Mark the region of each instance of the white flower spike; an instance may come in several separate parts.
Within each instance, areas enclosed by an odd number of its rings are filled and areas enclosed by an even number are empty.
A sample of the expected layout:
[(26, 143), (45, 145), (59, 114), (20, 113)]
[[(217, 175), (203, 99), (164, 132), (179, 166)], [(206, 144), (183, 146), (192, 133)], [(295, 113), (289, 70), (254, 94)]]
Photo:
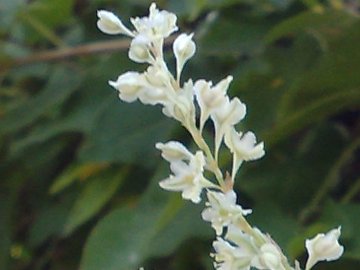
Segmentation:
[(306, 240), (305, 244), (309, 255), (309, 257), (307, 261), (305, 270), (311, 269), (317, 262), (326, 260), (327, 261), (331, 261), (339, 259), (342, 254), (343, 254), (344, 248), (343, 246), (339, 244), (338, 240), (340, 236), (341, 232), (341, 227), (336, 228), (338, 229), (334, 229), (325, 234), (317, 234), (314, 238)]
[[(236, 194), (233, 189), (235, 176), (243, 161), (259, 159), (265, 154), (263, 142), (258, 143), (253, 132), (237, 132), (235, 126), (246, 116), (246, 106), (237, 98), (230, 99), (226, 93), (233, 78), (229, 75), (214, 86), (212, 82), (199, 79), (195, 83), (190, 79), (181, 84), (181, 73), (187, 61), (195, 54), (196, 46), (193, 40), (193, 34), (180, 34), (173, 43), (173, 53), (176, 59), (176, 77), (171, 73), (164, 58), (164, 39), (177, 30), (176, 15), (167, 11), (158, 10), (155, 3), (151, 3), (148, 16), (132, 18), (131, 22), (136, 30), (131, 31), (124, 26), (120, 19), (111, 12), (99, 10), (97, 25), (100, 30), (110, 35), (121, 34), (129, 36), (132, 40), (128, 54), (129, 58), (135, 62), (149, 64), (145, 72), (130, 71), (118, 76), (117, 81), (109, 81), (110, 85), (118, 91), (120, 99), (126, 102), (133, 102), (138, 100), (144, 104), (155, 105), (160, 104), (165, 115), (176, 120), (189, 131), (198, 150), (194, 156), (181, 142), (173, 141), (156, 144), (156, 148), (160, 150), (162, 157), (170, 163), (171, 175), (158, 184), (165, 190), (181, 192), (182, 198), (198, 204), (201, 200), (201, 192), (206, 191), (207, 201), (201, 215), (204, 220), (210, 222), (218, 237), (213, 243), (214, 253), (210, 255), (214, 258), (214, 265), (217, 270), (302, 270), (298, 262), (294, 261), (294, 267), (289, 264), (285, 256), (272, 238), (247, 222), (246, 217), (252, 210), (243, 208), (236, 201)], [(314, 238), (305, 242), (309, 256), (305, 270), (309, 270), (319, 261), (330, 261), (338, 259), (345, 249), (338, 242), (340, 227), (325, 234), (319, 234)], [(219, 150), (223, 142), (233, 155), (232, 173), (223, 173), (219, 165), (218, 156)], [(203, 129), (209, 117), (213, 122), (215, 131), (214, 154), (203, 135)], [(204, 176), (211, 177), (218, 183), (213, 183)]]
[(97, 23), (97, 27), (103, 32), (110, 35), (123, 34), (134, 38), (134, 34), (126, 27), (123, 24), (119, 18), (111, 12), (103, 10), (98, 10), (97, 13), (98, 19)]

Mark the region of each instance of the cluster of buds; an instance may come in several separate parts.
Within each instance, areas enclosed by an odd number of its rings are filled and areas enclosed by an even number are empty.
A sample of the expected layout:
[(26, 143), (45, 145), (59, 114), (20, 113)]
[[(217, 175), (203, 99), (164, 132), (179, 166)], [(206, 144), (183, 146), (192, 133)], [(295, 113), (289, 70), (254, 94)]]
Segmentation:
[[(211, 81), (202, 80), (181, 82), (181, 73), (187, 61), (195, 54), (196, 46), (192, 34), (183, 33), (177, 36), (173, 43), (173, 51), (176, 61), (176, 75), (170, 72), (163, 56), (164, 39), (178, 30), (176, 14), (165, 11), (159, 11), (154, 3), (150, 6), (148, 17), (130, 19), (135, 30), (128, 29), (117, 16), (110, 12), (102, 10), (98, 11), (98, 29), (107, 34), (120, 34), (133, 38), (128, 53), (130, 59), (136, 62), (150, 64), (143, 73), (129, 71), (119, 76), (116, 80), (108, 83), (118, 91), (120, 99), (126, 102), (133, 102), (137, 100), (145, 104), (162, 106), (162, 111), (165, 115), (178, 121), (188, 130), (198, 148), (194, 155), (181, 142), (175, 141), (155, 144), (160, 151), (163, 158), (170, 163), (171, 175), (159, 183), (164, 190), (181, 192), (182, 198), (198, 204), (205, 192), (207, 200), (202, 215), (203, 220), (210, 222), (217, 236), (213, 244), (214, 252), (210, 254), (214, 259), (215, 268), (221, 270), (247, 270), (251, 268), (277, 270), (301, 270), (298, 261), (293, 268), (279, 247), (271, 237), (248, 223), (245, 217), (253, 211), (242, 208), (236, 201), (236, 194), (233, 189), (236, 174), (243, 162), (259, 159), (265, 154), (263, 142), (258, 143), (253, 132), (239, 132), (234, 127), (246, 116), (246, 106), (236, 97), (231, 99), (226, 93), (233, 78), (229, 76), (214, 85)], [(305, 241), (309, 256), (305, 270), (310, 270), (318, 261), (339, 259), (343, 252), (343, 248), (338, 242), (340, 227), (325, 234), (319, 234), (313, 239)], [(232, 173), (224, 175), (218, 164), (219, 149), (223, 143), (233, 155)], [(211, 148), (202, 136), (205, 123), (211, 120), (216, 134)], [(205, 171), (214, 177), (205, 177)]]

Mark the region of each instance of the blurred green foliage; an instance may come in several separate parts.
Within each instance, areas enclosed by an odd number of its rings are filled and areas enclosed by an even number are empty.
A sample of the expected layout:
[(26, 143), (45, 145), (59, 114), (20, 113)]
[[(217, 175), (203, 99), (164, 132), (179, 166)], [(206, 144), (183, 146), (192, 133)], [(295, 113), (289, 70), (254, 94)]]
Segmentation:
[[(160, 189), (157, 183), (169, 173), (154, 146), (155, 142), (173, 139), (188, 141), (188, 135), (173, 121), (165, 118), (158, 109), (138, 104), (126, 104), (119, 101), (115, 92), (107, 85), (107, 81), (128, 70), (143, 70), (144, 66), (132, 64), (127, 57), (126, 47), (121, 42), (116, 51), (106, 51), (106, 44), (112, 44), (119, 37), (108, 37), (96, 30), (96, 10), (105, 8), (118, 13), (126, 25), (130, 16), (146, 15), (150, 2), (145, 0), (0, 0), (0, 269), (42, 269), (127, 270), (143, 266), (147, 269), (213, 269), (209, 255), (214, 232), (200, 218), (201, 205), (193, 205), (180, 199), (179, 194), (171, 194)], [(184, 77), (211, 79), (217, 81), (229, 74), (235, 76), (229, 95), (238, 97), (248, 105), (248, 115), (240, 128), (254, 130), (265, 143), (268, 155), (260, 161), (244, 165), (236, 184), (241, 204), (255, 209), (250, 221), (273, 236), (281, 245), (290, 258), (305, 262), (304, 239), (342, 224), (341, 242), (346, 246), (344, 256), (336, 263), (320, 264), (314, 269), (359, 269), (360, 261), (360, 159), (360, 3), (355, 0), (304, 1), (286, 0), (158, 0), (157, 5), (177, 13), (181, 31), (195, 32), (198, 54), (187, 64)], [(229, 160), (225, 154), (222, 165), (229, 166)], [(99, 50), (87, 51), (94, 43)], [(212, 136), (212, 128), (208, 126), (208, 136)]]

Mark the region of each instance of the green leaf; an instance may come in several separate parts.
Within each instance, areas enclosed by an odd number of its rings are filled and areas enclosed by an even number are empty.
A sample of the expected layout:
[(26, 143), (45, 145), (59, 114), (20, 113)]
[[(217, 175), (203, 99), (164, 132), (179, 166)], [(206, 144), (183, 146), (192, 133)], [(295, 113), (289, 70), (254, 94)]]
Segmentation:
[(154, 146), (156, 142), (167, 140), (174, 127), (175, 121), (170, 120), (154, 108), (137, 103), (133, 104), (127, 104), (118, 100), (115, 96), (111, 96), (103, 105), (102, 110), (98, 117), (94, 126), (81, 150), (79, 158), (83, 161), (109, 162), (118, 161), (126, 163), (136, 163), (141, 166), (152, 166), (154, 162), (153, 156), (156, 150)]
[(273, 147), (263, 159), (255, 164), (248, 164), (243, 170), (239, 177), (240, 188), (246, 192), (256, 202), (266, 201), (273, 202), (285, 212), (289, 212), (293, 215), (298, 215), (301, 210), (311, 201), (313, 195), (317, 193), (323, 181), (342, 152), (346, 141), (340, 130), (335, 126), (328, 124), (322, 124), (317, 127), (312, 129), (297, 141), (286, 142)]
[(339, 92), (329, 95), (322, 99), (316, 100), (300, 110), (299, 110), (288, 115), (283, 119), (270, 131), (268, 133), (265, 140), (270, 145), (278, 143), (298, 131), (309, 125), (324, 119), (329, 116), (337, 113), (343, 110), (351, 108), (356, 108), (360, 103), (360, 89), (356, 89), (343, 92)]
[(140, 212), (130, 208), (124, 208), (113, 211), (98, 224), (92, 232), (85, 247), (80, 268), (82, 270), (96, 270), (100, 269), (115, 270), (120, 270), (137, 269), (144, 258), (144, 254), (148, 252), (151, 248), (150, 244), (152, 239), (153, 229), (158, 213), (152, 209), (144, 209)]
[(75, 1), (73, 0), (39, 0), (32, 2), (28, 5), (26, 10), (27, 16), (30, 16), (52, 28), (66, 22), (71, 18), (73, 6)]
[(139, 268), (144, 260), (152, 256), (162, 256), (171, 254), (184, 240), (194, 236), (201, 237), (210, 237), (213, 233), (209, 226), (202, 221), (200, 215), (203, 206), (195, 206), (182, 200), (178, 194), (170, 194), (160, 189), (157, 182), (161, 169), (143, 196), (137, 207), (123, 207), (113, 211), (107, 216), (99, 222), (90, 235), (85, 246), (80, 267), (81, 270), (105, 269), (112, 270), (122, 270), (135, 269)]
[(68, 196), (74, 194), (68, 193), (65, 197), (61, 198), (61, 201), (54, 203), (45, 205), (46, 202), (42, 201), (45, 207), (38, 212), (34, 219), (35, 219), (30, 229), (28, 242), (31, 247), (37, 247), (43, 244), (46, 240), (52, 236), (59, 235), (62, 231), (64, 227), (66, 219), (69, 214), (70, 208), (73, 201), (73, 196)]
[(113, 175), (106, 174), (91, 180), (87, 181), (85, 187), (79, 195), (74, 204), (70, 212), (64, 228), (64, 234), (68, 235), (74, 231), (78, 227), (84, 223), (97, 213), (112, 197), (115, 193), (119, 186), (122, 182), (124, 178), (124, 172)]
[(0, 244), (0, 269), (7, 269), (7, 266), (10, 260), (9, 261), (10, 257), (9, 254), (11, 242), (11, 213), (13, 205), (13, 198), (11, 198), (11, 196), (3, 194), (0, 193), (0, 217), (1, 215), (0, 224), (0, 235), (1, 239)]
[(323, 33), (327, 31), (333, 30), (342, 26), (354, 20), (355, 19), (344, 12), (330, 10), (323, 13), (317, 13), (312, 11), (308, 11), (298, 14), (300, 15), (293, 16), (288, 19), (283, 21), (266, 34), (265, 40), (267, 43), (271, 43), (276, 40), (286, 35), (291, 34), (297, 33), (301, 31), (306, 31), (312, 35), (318, 35)]
[[(220, 55), (223, 57), (231, 55), (231, 56), (252, 55), (261, 53), (264, 48), (262, 41), (263, 37), (269, 26), (260, 22), (255, 23), (253, 22), (249, 22), (245, 17), (242, 21), (232, 16), (228, 16), (228, 14), (224, 14), (215, 21), (209, 28), (209, 32), (200, 40), (199, 45), (201, 49), (201, 53), (204, 53), (212, 55)], [(237, 29), (236, 35), (229, 35), (229, 33), (233, 31), (233, 29)]]
[(45, 114), (55, 107), (60, 105), (79, 85), (81, 82), (81, 76), (72, 70), (64, 67), (57, 67), (54, 71), (45, 87), (38, 95), (23, 102), (13, 109), (5, 113), (0, 122), (0, 133), (11, 133), (32, 123), (38, 119), (41, 115)]
[(50, 194), (55, 194), (61, 191), (73, 183), (74, 181), (79, 180), (84, 180), (87, 178), (92, 176), (107, 167), (107, 164), (89, 163), (81, 165), (76, 165), (74, 164), (68, 168), (57, 178), (55, 180), (51, 186), (49, 190)]

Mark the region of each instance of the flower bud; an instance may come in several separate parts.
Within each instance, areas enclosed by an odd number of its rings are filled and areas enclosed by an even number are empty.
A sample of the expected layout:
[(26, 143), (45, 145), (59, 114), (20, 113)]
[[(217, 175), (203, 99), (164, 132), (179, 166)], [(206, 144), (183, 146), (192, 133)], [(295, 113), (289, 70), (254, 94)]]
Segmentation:
[(182, 160), (190, 160), (193, 155), (189, 152), (187, 148), (181, 143), (176, 141), (170, 141), (164, 144), (162, 143), (156, 143), (156, 148), (162, 151), (162, 157), (166, 160), (170, 162)]
[(125, 27), (119, 18), (111, 12), (103, 10), (98, 10), (97, 13), (98, 18), (99, 18), (97, 22), (97, 27), (103, 32), (110, 35), (121, 34), (127, 35), (131, 37), (135, 36), (134, 35), (129, 29)]
[(128, 55), (130, 59), (136, 62), (140, 63), (144, 63), (146, 62), (151, 63), (152, 59), (149, 49), (149, 41), (145, 36), (141, 35), (137, 35), (132, 41), (130, 47)]
[(126, 72), (118, 77), (117, 81), (109, 81), (109, 84), (117, 90), (119, 91), (119, 97), (124, 101), (128, 102), (132, 102), (136, 100), (139, 96), (140, 92), (142, 91), (144, 86), (141, 82), (144, 80), (142, 74), (135, 72)]
[(173, 48), (174, 54), (176, 58), (177, 68), (177, 77), (179, 78), (184, 65), (187, 61), (189, 59), (194, 55), (196, 48), (194, 41), (192, 41), (193, 34), (188, 35), (183, 33), (177, 37), (173, 44)]

